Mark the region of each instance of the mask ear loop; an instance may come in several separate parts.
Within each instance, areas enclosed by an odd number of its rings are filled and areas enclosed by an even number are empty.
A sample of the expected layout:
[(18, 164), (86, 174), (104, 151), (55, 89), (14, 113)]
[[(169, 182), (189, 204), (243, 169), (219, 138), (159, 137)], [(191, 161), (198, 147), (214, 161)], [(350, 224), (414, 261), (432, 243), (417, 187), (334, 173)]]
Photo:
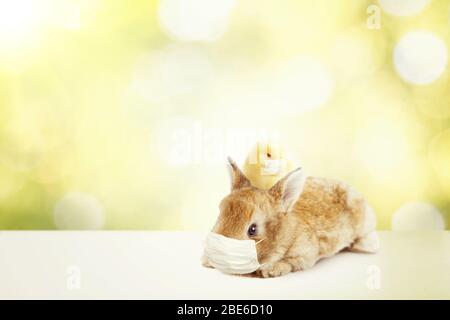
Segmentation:
[[(264, 238), (260, 240), (255, 243), (255, 246), (259, 244), (261, 242), (267, 238)], [(267, 263), (263, 263), (262, 265), (261, 263), (258, 269), (262, 267), (262, 266), (266, 264)]]

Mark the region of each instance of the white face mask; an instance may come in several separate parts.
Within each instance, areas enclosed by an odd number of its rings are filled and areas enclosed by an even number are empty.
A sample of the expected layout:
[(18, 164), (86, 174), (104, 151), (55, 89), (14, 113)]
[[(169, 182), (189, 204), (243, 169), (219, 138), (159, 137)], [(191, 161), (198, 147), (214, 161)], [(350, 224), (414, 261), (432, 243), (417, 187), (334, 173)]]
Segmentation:
[(253, 240), (239, 240), (226, 237), (216, 233), (211, 232), (208, 235), (205, 242), (205, 254), (212, 266), (223, 272), (233, 274), (247, 274), (257, 270), (261, 267), (258, 261), (256, 247), (256, 245), (263, 240), (256, 242)]

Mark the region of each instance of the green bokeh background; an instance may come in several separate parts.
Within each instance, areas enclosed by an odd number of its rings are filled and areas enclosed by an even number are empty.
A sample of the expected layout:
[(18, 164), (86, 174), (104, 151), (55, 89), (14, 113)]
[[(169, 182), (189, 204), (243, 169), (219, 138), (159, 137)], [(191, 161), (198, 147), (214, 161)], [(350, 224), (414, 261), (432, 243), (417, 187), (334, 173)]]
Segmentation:
[[(31, 2), (21, 0), (22, 6), (1, 10), (0, 18), (12, 17), (11, 30), (0, 32), (0, 229), (55, 229), (54, 209), (67, 193), (76, 192), (95, 198), (103, 211), (104, 229), (208, 229), (216, 218), (218, 201), (228, 192), (228, 176), (221, 161), (205, 161), (206, 155), (179, 163), (170, 160), (174, 129), (208, 132), (241, 129), (255, 130), (264, 129), (278, 131), (292, 156), (313, 175), (343, 179), (364, 193), (377, 212), (380, 229), (390, 229), (392, 215), (406, 203), (419, 201), (434, 205), (448, 223), (450, 215), (450, 113), (449, 66), (429, 85), (414, 85), (401, 78), (394, 69), (393, 51), (400, 38), (410, 30), (428, 30), (449, 45), (449, 1), (431, 1), (419, 14), (400, 18), (382, 10), (375, 1), (329, 0), (235, 1), (225, 29), (216, 39), (198, 40), (180, 39), (163, 27), (157, 13), (161, 4), (157, 1), (55, 1), (47, 0), (33, 1), (33, 10), (25, 15)], [(282, 100), (267, 99), (267, 89), (276, 85), (279, 72), (300, 56), (312, 57), (323, 64), (333, 79), (333, 88), (327, 100), (314, 108), (304, 110), (292, 100), (288, 109), (277, 109)], [(368, 7), (373, 4), (380, 8), (380, 29), (368, 27)], [(78, 210), (90, 212), (89, 205)]]

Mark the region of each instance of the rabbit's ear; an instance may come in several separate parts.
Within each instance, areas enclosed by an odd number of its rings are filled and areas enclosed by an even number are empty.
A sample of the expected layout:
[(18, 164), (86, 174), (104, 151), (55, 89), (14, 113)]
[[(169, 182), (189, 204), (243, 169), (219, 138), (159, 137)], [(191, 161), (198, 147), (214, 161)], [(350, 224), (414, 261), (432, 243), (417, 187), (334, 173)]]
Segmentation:
[(252, 186), (250, 182), (241, 171), (235, 162), (229, 157), (228, 158), (228, 167), (230, 175), (231, 183), (231, 190), (239, 189), (239, 188)]
[(303, 190), (306, 180), (306, 176), (302, 168), (298, 168), (288, 174), (283, 178), (276, 183), (269, 191), (269, 192), (279, 204), (284, 212), (289, 212), (300, 196)]

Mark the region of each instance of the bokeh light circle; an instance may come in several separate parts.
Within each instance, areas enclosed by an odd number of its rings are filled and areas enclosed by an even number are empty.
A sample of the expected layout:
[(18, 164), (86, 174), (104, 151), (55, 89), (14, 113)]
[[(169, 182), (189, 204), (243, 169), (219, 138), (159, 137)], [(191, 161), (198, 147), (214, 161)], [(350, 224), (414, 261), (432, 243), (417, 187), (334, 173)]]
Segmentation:
[(432, 33), (427, 31), (420, 30), (416, 31), (412, 31), (403, 36), (397, 44), (394, 51), (394, 64), (397, 72), (403, 80), (412, 84), (423, 85), (429, 84), (439, 78), (446, 68), (448, 59), (447, 47), (442, 40)]
[(105, 220), (103, 208), (96, 198), (88, 194), (76, 192), (72, 192), (65, 195), (56, 205), (54, 209), (54, 223), (57, 228), (63, 230), (95, 230), (102, 229), (104, 226)]
[(325, 104), (330, 97), (334, 87), (334, 81), (329, 71), (321, 62), (314, 58), (310, 57), (300, 57), (289, 62), (281, 71), (275, 86), (275, 102), (279, 112), (290, 115), (297, 114), (317, 108)]
[(387, 12), (393, 15), (400, 16), (409, 16), (417, 14), (423, 10), (428, 4), (431, 0), (379, 0), (381, 7)]
[(406, 203), (395, 212), (392, 218), (392, 230), (397, 231), (429, 230), (445, 230), (445, 223), (441, 212), (431, 204), (422, 202), (412, 202), (410, 203)]
[(22, 0), (8, 1), (0, 0), (0, 50), (9, 49), (19, 49), (31, 41), (35, 41), (35, 39), (39, 30), (39, 25), (44, 21), (44, 16), (42, 8), (37, 1), (29, 0)]
[(149, 102), (161, 102), (174, 97), (186, 94), (192, 94), (200, 93), (210, 82), (213, 75), (213, 67), (208, 56), (203, 52), (192, 47), (178, 46), (170, 46), (162, 50), (143, 56), (138, 62), (136, 66), (132, 86), (133, 90), (145, 100)]
[(213, 1), (207, 0), (162, 0), (158, 9), (158, 17), (160, 26), (171, 36), (178, 40), (187, 41), (212, 41), (217, 39), (223, 35), (227, 28), (230, 13), (234, 6), (236, 0), (217, 0)]

